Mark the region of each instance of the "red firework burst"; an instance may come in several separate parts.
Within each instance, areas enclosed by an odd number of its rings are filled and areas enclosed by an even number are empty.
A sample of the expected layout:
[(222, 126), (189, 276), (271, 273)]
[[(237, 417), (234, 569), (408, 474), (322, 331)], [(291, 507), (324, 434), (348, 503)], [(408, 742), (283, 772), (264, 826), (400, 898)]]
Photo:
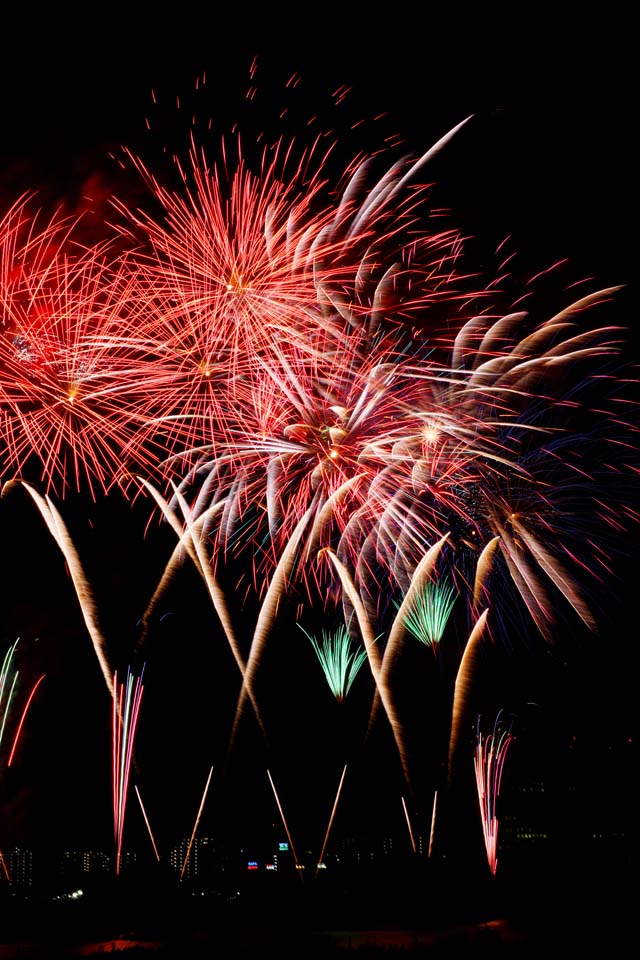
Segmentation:
[[(114, 372), (122, 370), (117, 343), (101, 334), (121, 308), (126, 285), (118, 281), (118, 269), (108, 241), (90, 248), (77, 245), (72, 238), (75, 222), (55, 217), (39, 230), (24, 201), (12, 208), (1, 224), (2, 273), (0, 283), (4, 318), (0, 334), (0, 407), (2, 419), (4, 451), (3, 473), (12, 477), (36, 474), (46, 491), (62, 495), (70, 488), (107, 491), (123, 474), (122, 449), (133, 442), (133, 428), (127, 407), (122, 377), (114, 378)], [(136, 446), (136, 461), (145, 463), (145, 454)]]
[(138, 277), (137, 308), (130, 341), (149, 392), (145, 418), (150, 432), (173, 453), (213, 443), (233, 416), (235, 400), (261, 387), (260, 358), (276, 347), (283, 357), (316, 350), (318, 333), (333, 341), (330, 349), (340, 349), (344, 326), (357, 328), (366, 323), (371, 336), (382, 320), (403, 320), (445, 298), (454, 299), (453, 266), (459, 253), (460, 237), (456, 231), (418, 233), (414, 228), (427, 188), (407, 187), (416, 166), (401, 160), (372, 185), (369, 163), (354, 163), (345, 173), (346, 186), (336, 200), (324, 170), (331, 148), (321, 136), (295, 160), (294, 144), (280, 141), (263, 151), (253, 172), (240, 147), (234, 165), (223, 142), (222, 162), (211, 165), (193, 143), (185, 166), (178, 162), (179, 189), (167, 189), (138, 157), (127, 156), (149, 189), (154, 214), (115, 203), (127, 227), (122, 229), (135, 248), (130, 258)]

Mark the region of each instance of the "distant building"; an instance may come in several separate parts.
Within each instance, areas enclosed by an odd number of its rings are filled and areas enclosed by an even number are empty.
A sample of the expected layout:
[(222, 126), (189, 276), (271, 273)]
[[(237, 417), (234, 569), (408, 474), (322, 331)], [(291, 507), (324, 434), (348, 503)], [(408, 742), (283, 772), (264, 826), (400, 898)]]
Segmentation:
[(63, 851), (60, 868), (61, 879), (73, 883), (80, 883), (88, 878), (110, 873), (113, 868), (113, 859), (103, 851), (84, 850)]
[(12, 887), (23, 889), (31, 887), (33, 883), (33, 859), (31, 850), (23, 848), (16, 847), (3, 851), (1, 868), (5, 879), (9, 882)]
[(549, 821), (548, 797), (543, 780), (537, 779), (508, 788), (504, 788), (498, 800), (498, 858), (501, 864), (526, 868), (534, 862), (541, 862), (546, 859), (553, 826)]
[(228, 862), (226, 857), (221, 851), (217, 843), (212, 838), (203, 837), (192, 840), (185, 838), (170, 851), (170, 862), (172, 870), (184, 881), (206, 886), (214, 883), (217, 878), (228, 869)]

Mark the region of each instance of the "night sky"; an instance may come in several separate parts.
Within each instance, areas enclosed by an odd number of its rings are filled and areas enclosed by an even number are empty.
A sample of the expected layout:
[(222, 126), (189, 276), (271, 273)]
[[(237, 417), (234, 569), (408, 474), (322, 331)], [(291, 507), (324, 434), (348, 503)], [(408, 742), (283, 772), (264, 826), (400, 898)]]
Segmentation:
[[(574, 277), (596, 277), (599, 285), (626, 284), (613, 318), (632, 327), (631, 349), (638, 345), (633, 230), (635, 215), (631, 26), (608, 8), (609, 22), (577, 23), (561, 31), (548, 18), (516, 28), (496, 16), (428, 14), (418, 22), (386, 10), (379, 20), (342, 21), (340, 9), (309, 8), (307, 25), (296, 27), (277, 9), (259, 23), (245, 13), (203, 16), (187, 7), (188, 20), (150, 8), (148, 17), (109, 5), (89, 24), (56, 11), (32, 18), (15, 13), (3, 45), (19, 52), (0, 61), (0, 200), (3, 210), (24, 191), (37, 191), (44, 204), (77, 211), (91, 197), (89, 228), (99, 232), (110, 192), (134, 189), (114, 160), (125, 146), (153, 161), (165, 144), (182, 148), (192, 108), (225, 133), (237, 118), (242, 130), (292, 133), (304, 139), (306, 118), (318, 113), (339, 135), (336, 168), (360, 149), (378, 149), (381, 137), (394, 135), (416, 156), (466, 116), (474, 118), (430, 168), (437, 197), (487, 257), (506, 236), (517, 251), (523, 278), (566, 256)], [(348, 804), (353, 818), (403, 829), (398, 770), (387, 776), (393, 747), (383, 734), (360, 753), (370, 692), (363, 683), (341, 714), (332, 708), (310, 649), (300, 647), (292, 674), (278, 672), (271, 680), (268, 745), (247, 722), (238, 752), (227, 753), (229, 709), (235, 704), (236, 680), (227, 650), (215, 653), (215, 616), (198, 576), (186, 567), (177, 594), (168, 599), (149, 660), (137, 755), (142, 796), (162, 845), (189, 834), (211, 765), (216, 772), (205, 823), (213, 831), (232, 817), (241, 835), (278, 818), (265, 770), (269, 766), (283, 790), (283, 801), (306, 844), (321, 838), (344, 763), (362, 766)], [(19, 651), (29, 682), (47, 674), (29, 715), (19, 757), (11, 770), (3, 770), (1, 847), (17, 843), (112, 842), (110, 787), (110, 703), (61, 555), (26, 494), (17, 490), (0, 503), (2, 593), (0, 635), (4, 649), (20, 636)], [(598, 603), (606, 611), (602, 635), (595, 638), (568, 636), (553, 653), (521, 640), (506, 659), (482, 665), (495, 702), (518, 716), (519, 763), (556, 763), (573, 739), (597, 781), (604, 757), (635, 736), (637, 531), (632, 531)], [(151, 520), (147, 501), (96, 503), (83, 493), (60, 504), (95, 590), (104, 631), (123, 664), (138, 635), (140, 620), (173, 545), (172, 533)], [(428, 704), (421, 713), (413, 749), (428, 751), (438, 736), (438, 704)], [(281, 119), (282, 104), (292, 95), (285, 82), (297, 72), (296, 105)], [(258, 64), (255, 101), (244, 100), (254, 56)], [(130, 802), (131, 829), (146, 842), (134, 796)], [(613, 768), (612, 791), (620, 790), (627, 773)], [(335, 108), (331, 94), (344, 85), (351, 93)], [(310, 703), (316, 719), (304, 717)]]

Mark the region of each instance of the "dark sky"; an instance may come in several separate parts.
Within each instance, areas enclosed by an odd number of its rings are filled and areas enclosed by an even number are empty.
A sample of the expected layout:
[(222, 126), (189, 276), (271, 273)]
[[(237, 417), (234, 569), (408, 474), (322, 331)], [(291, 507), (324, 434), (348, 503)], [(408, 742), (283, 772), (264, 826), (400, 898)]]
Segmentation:
[[(173, 124), (189, 110), (196, 78), (206, 73), (206, 91), (194, 102), (225, 129), (249, 108), (244, 99), (251, 59), (258, 57), (257, 99), (250, 123), (275, 130), (288, 76), (301, 74), (296, 94), (307, 112), (323, 110), (343, 141), (346, 157), (360, 145), (350, 122), (386, 114), (384, 121), (365, 124), (363, 135), (376, 147), (374, 130), (394, 131), (416, 155), (469, 114), (475, 118), (433, 170), (445, 197), (472, 233), (487, 234), (491, 245), (510, 233), (533, 271), (558, 256), (569, 256), (578, 275), (598, 276), (603, 284), (635, 282), (631, 223), (635, 220), (633, 65), (630, 22), (609, 6), (596, 24), (583, 20), (562, 28), (532, 7), (533, 22), (512, 23), (499, 15), (433, 12), (399, 15), (390, 9), (345, 21), (340, 8), (309, 8), (300, 27), (276, 7), (257, 21), (244, 10), (224, 15), (185, 7), (183, 17), (154, 5), (132, 18), (127, 7), (109, 6), (82, 14), (14, 12), (5, 34), (0, 69), (0, 200), (6, 206), (24, 190), (37, 190), (48, 201), (76, 204), (86, 187), (117, 182), (111, 155), (124, 146), (142, 153), (178, 136)], [(60, 558), (24, 499), (2, 511), (6, 521), (3, 638), (24, 631), (25, 641), (49, 644), (41, 662), (65, 673), (64, 693), (43, 689), (41, 710), (34, 709), (27, 747), (36, 737), (36, 723), (47, 750), (30, 754), (4, 785), (6, 806), (33, 831), (54, 834), (57, 822), (69, 826), (93, 809), (100, 833), (109, 836), (108, 758), (103, 768), (103, 793), (96, 800), (96, 757), (109, 746), (106, 713), (102, 728), (88, 733), (105, 696)], [(219, 700), (212, 666), (199, 658), (206, 603), (194, 588), (193, 607), (167, 626), (163, 652), (171, 684), (154, 731), (143, 735), (153, 741), (155, 758), (147, 803), (171, 834), (167, 806), (176, 803), (188, 834), (210, 766), (219, 755), (219, 744), (211, 746), (202, 725)], [(133, 630), (160, 568), (160, 558), (142, 547), (145, 516), (132, 511), (125, 536), (96, 508), (95, 528), (90, 527), (91, 506), (73, 528), (81, 539), (100, 526), (95, 573), (104, 617), (113, 633)], [(593, 710), (589, 732), (600, 731), (626, 694), (628, 681), (618, 676), (617, 649), (591, 649), (589, 661), (566, 667), (585, 716)], [(340, 758), (319, 786), (312, 787), (313, 756), (289, 784), (305, 804), (310, 790), (323, 810), (328, 810), (341, 769)], [(39, 765), (34, 778), (47, 801), (47, 815), (36, 813), (34, 796), (19, 778)], [(562, 666), (553, 665), (554, 706), (563, 702)], [(330, 95), (343, 85), (352, 89), (344, 107), (334, 111)], [(292, 713), (304, 705), (294, 682), (288, 692)], [(337, 730), (314, 731), (324, 744)], [(606, 695), (599, 699), (597, 683), (604, 675)], [(534, 661), (523, 672), (544, 672)], [(56, 715), (57, 723), (47, 724), (46, 709)], [(610, 692), (620, 679), (624, 696)]]
[[(457, 15), (429, 7), (417, 23), (415, 16), (345, 17), (341, 8), (318, 7), (304, 26), (275, 10), (238, 19), (230, 12), (203, 15), (197, 10), (187, 17), (158, 16), (155, 8), (135, 5), (135, 15), (125, 6), (111, 4), (91, 22), (56, 10), (33, 17), (14, 11), (4, 35), (15, 40), (15, 54), (1, 62), (2, 120), (0, 159), (4, 197), (26, 188), (72, 195), (123, 145), (143, 152), (149, 149), (148, 117), (158, 139), (177, 144), (175, 100), (181, 98), (183, 118), (191, 108), (223, 130), (242, 120), (250, 63), (257, 58), (256, 101), (249, 130), (276, 131), (278, 113), (290, 103), (283, 86), (295, 72), (301, 76), (299, 124), (319, 110), (337, 130), (348, 157), (366, 134), (377, 147), (372, 117), (385, 113), (389, 119), (379, 129), (403, 139), (410, 151), (419, 152), (472, 113), (477, 119), (433, 175), (448, 185), (457, 210), (478, 216), (475, 227), (519, 231), (522, 242), (544, 245), (545, 257), (557, 249), (604, 273), (615, 265), (627, 280), (632, 261), (625, 236), (632, 201), (633, 63), (630, 26), (618, 10), (593, 22), (583, 16), (559, 25), (543, 14), (518, 23), (496, 11)], [(332, 93), (344, 86), (352, 89), (341, 109), (330, 107)], [(206, 94), (193, 98), (196, 77), (206, 76)], [(369, 122), (357, 136), (347, 130), (350, 121)]]

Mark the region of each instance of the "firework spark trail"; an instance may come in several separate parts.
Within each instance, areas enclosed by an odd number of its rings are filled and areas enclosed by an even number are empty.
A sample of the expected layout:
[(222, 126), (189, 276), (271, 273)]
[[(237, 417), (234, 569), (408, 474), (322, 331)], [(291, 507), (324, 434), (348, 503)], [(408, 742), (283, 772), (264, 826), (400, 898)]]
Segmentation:
[(4, 736), (4, 732), (18, 677), (18, 672), (14, 671), (11, 679), (9, 682), (10, 672), (12, 668), (13, 657), (17, 644), (20, 640), (16, 640), (10, 647), (5, 655), (0, 673), (0, 707), (2, 715), (0, 726), (0, 747)]
[(403, 796), (401, 799), (406, 821), (410, 839), (412, 850), (415, 856), (417, 850), (415, 840), (411, 823), (405, 799)]
[(116, 670), (113, 679), (112, 742), (113, 806), (116, 874), (120, 874), (125, 816), (131, 764), (143, 690), (142, 680), (144, 669), (136, 679), (128, 668), (125, 684), (119, 684)]
[(275, 786), (273, 779), (269, 770), (267, 768), (267, 773), (283, 824), (288, 840), (290, 849), (294, 858), (295, 866), (302, 880), (304, 879), (300, 863), (294, 846), (286, 819)]
[(472, 611), (477, 614), (478, 608), (482, 600), (487, 600), (487, 592), (486, 585), (492, 566), (494, 556), (499, 543), (500, 538), (496, 536), (487, 542), (482, 549), (477, 561), (472, 596)]
[(322, 552), (326, 555), (337, 571), (342, 586), (355, 612), (367, 654), (368, 661), (375, 683), (376, 695), (378, 695), (386, 713), (398, 749), (399, 757), (405, 779), (410, 783), (410, 774), (405, 739), (405, 731), (399, 717), (391, 687), (381, 675), (382, 665), (382, 657), (365, 607), (349, 572), (332, 551), (326, 548)]
[(454, 764), (460, 743), (461, 733), (467, 712), (469, 692), (471, 688), (478, 655), (478, 650), (486, 625), (489, 612), (487, 607), (476, 622), (468, 638), (458, 669), (455, 682), (452, 709), (451, 729), (449, 741), (448, 770), (448, 778), (450, 783), (453, 774)]
[(213, 771), (213, 765), (209, 772), (195, 821), (180, 875), (180, 882), (182, 882), (187, 866), (195, 838), (205, 804), (208, 791)]
[(224, 502), (216, 503), (195, 519), (184, 498), (178, 495), (178, 501), (182, 510), (184, 521), (180, 519), (170, 505), (154, 486), (143, 478), (138, 478), (143, 487), (149, 491), (178, 537), (178, 542), (161, 581), (158, 586), (143, 618), (143, 623), (147, 623), (152, 611), (181, 564), (181, 552), (186, 549), (192, 561), (205, 582), (214, 607), (222, 625), (231, 650), (243, 676), (245, 671), (245, 663), (240, 651), (227, 605), (225, 596), (215, 576), (212, 564), (204, 549), (204, 539), (202, 533), (205, 524), (224, 507)]
[(438, 793), (436, 789), (434, 792), (431, 823), (428, 852), (428, 858), (431, 858), (433, 851), (435, 832)]
[(1, 491), (3, 497), (17, 485), (25, 488), (35, 503), (49, 530), (66, 560), (87, 629), (91, 638), (98, 661), (110, 695), (113, 696), (113, 681), (111, 668), (108, 662), (104, 645), (104, 638), (98, 621), (97, 610), (92, 590), (81, 563), (75, 546), (59, 512), (49, 497), (43, 496), (29, 483), (17, 480), (6, 483)]
[(383, 683), (387, 681), (396, 660), (400, 643), (407, 628), (407, 619), (420, 593), (431, 580), (435, 567), (444, 545), (448, 542), (450, 535), (448, 532), (428, 549), (414, 570), (410, 585), (401, 603), (397, 609), (384, 652), (381, 665), (381, 672)]
[(153, 835), (148, 817), (142, 801), (140, 793), (137, 785), (134, 785), (135, 790), (138, 800), (149, 835), (157, 861), (160, 862), (160, 855)]
[(514, 739), (510, 727), (505, 728), (501, 720), (501, 710), (496, 717), (492, 734), (483, 737), (480, 727), (480, 717), (477, 718), (476, 745), (474, 757), (474, 766), (484, 840), (489, 867), (492, 874), (496, 873), (498, 861), (497, 855), (498, 833), (497, 801), (499, 796), (504, 764), (508, 748)]
[[(406, 618), (418, 592), (433, 574), (434, 568), (444, 544), (449, 540), (448, 532), (429, 548), (415, 569), (410, 585), (398, 609), (393, 621), (380, 662), (379, 675), (380, 685), (386, 689), (390, 688), (392, 670), (398, 656), (400, 645), (407, 629)], [(369, 719), (369, 731), (371, 731), (381, 700), (377, 685)]]
[(520, 523), (516, 515), (512, 521), (514, 531), (541, 569), (555, 585), (560, 593), (565, 597), (590, 630), (595, 631), (597, 626), (593, 615), (579, 594), (574, 580), (566, 571), (556, 556), (533, 534)]
[(252, 639), (236, 710), (231, 737), (232, 743), (236, 735), (246, 698), (255, 696), (254, 683), (265, 645), (275, 620), (279, 606), (285, 595), (296, 554), (299, 549), (300, 538), (309, 522), (312, 512), (311, 508), (301, 519), (283, 553), (275, 570), (261, 606)]
[[(169, 504), (149, 482), (140, 477), (140, 482), (152, 495), (179, 538), (178, 544), (143, 618), (146, 629), (152, 611), (168, 584), (173, 578), (180, 563), (180, 553), (184, 546), (205, 582), (211, 599), (242, 677), (243, 685), (237, 709), (234, 732), (238, 722), (245, 694), (249, 697), (259, 724), (264, 733), (264, 727), (259, 706), (251, 683), (246, 683), (246, 675), (249, 662), (244, 659), (239, 647), (226, 601), (226, 597), (215, 576), (213, 566), (204, 548), (203, 528), (213, 515), (224, 507), (224, 502), (216, 503), (195, 520), (185, 500), (178, 491), (176, 495), (185, 519), (183, 524)], [(273, 580), (281, 586), (283, 582)]]
[(9, 208), (0, 221), (0, 293), (3, 309), (9, 312), (15, 297), (20, 299), (25, 284), (47, 273), (51, 263), (74, 229), (77, 223), (77, 218), (64, 216), (58, 210), (43, 224), (43, 212), (34, 208), (36, 197), (34, 193), (24, 192)]
[(331, 814), (327, 827), (321, 851), (318, 860), (315, 876), (317, 878), (319, 872), (324, 862), (324, 857), (329, 837), (333, 824), (347, 769), (347, 765), (345, 763), (338, 787)]
[[(24, 707), (17, 727), (12, 746), (7, 763), (7, 768), (11, 767), (14, 756), (29, 708), (36, 692), (40, 684), (46, 675), (42, 674), (37, 680), (31, 690)], [(2, 738), (0, 734), (0, 745)]]
[[(7, 723), (11, 710), (14, 705), (15, 695), (20, 671), (13, 669), (14, 658), (19, 638), (6, 651), (0, 671), (0, 749), (3, 742)], [(11, 767), (24, 725), (25, 719), (36, 692), (45, 675), (43, 673), (34, 684), (28, 696), (15, 729), (11, 748), (8, 755), (7, 768)]]

